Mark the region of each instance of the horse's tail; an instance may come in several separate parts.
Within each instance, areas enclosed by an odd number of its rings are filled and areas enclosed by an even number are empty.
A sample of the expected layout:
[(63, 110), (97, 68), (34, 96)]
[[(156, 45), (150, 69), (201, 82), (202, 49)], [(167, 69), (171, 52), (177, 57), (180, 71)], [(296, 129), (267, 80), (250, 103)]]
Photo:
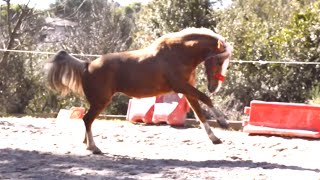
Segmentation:
[(76, 58), (68, 54), (67, 52), (63, 51), (59, 51), (51, 60), (46, 63), (45, 67), (45, 71), (47, 76), (47, 80), (50, 88), (64, 95), (68, 94), (71, 91), (82, 96), (84, 93), (82, 83), (82, 77), (84, 72), (88, 67), (89, 62), (83, 61)]

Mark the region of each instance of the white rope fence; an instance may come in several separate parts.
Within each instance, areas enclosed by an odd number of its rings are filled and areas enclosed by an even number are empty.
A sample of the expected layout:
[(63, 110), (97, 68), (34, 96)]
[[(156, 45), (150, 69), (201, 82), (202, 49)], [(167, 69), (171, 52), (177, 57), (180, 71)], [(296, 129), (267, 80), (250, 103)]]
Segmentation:
[(320, 65), (320, 62), (310, 62), (294, 61), (264, 61), (260, 60), (258, 61), (254, 61), (238, 60), (231, 60), (231, 62), (236, 63), (245, 63), (262, 64), (294, 64), (311, 65)]
[[(229, 62), (236, 63), (244, 63), (261, 64), (291, 64), (308, 65), (320, 65), (320, 62), (311, 62), (293, 61), (265, 61), (261, 60), (257, 61), (237, 60), (232, 60)], [(35, 51), (21, 50), (16, 50), (0, 49), (0, 51), (4, 52), (7, 51), (9, 52), (24, 53), (41, 54), (54, 55), (57, 53), (55, 52)], [(70, 55), (78, 56), (95, 57), (99, 57), (102, 55), (86, 54), (78, 54), (70, 53)]]
[[(56, 54), (56, 52), (52, 52), (38, 51), (21, 50), (14, 50), (4, 49), (0, 49), (0, 51), (4, 52), (8, 51), (9, 52), (26, 53), (39, 54), (54, 55)], [(78, 54), (70, 53), (70, 55), (79, 56), (95, 57), (100, 57), (101, 55), (84, 54)]]

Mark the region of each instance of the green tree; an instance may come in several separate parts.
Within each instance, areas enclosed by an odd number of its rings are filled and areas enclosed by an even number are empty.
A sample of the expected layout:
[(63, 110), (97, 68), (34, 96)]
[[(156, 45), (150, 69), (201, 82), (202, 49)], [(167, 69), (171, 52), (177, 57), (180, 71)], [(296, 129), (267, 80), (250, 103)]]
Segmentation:
[[(37, 89), (40, 83), (36, 82), (38, 77), (33, 75), (36, 68), (35, 66), (38, 60), (34, 54), (20, 54), (6, 51), (0, 53), (0, 102), (1, 100), (0, 110), (1, 114), (8, 113), (24, 113), (29, 103), (35, 96), (35, 89)], [(0, 39), (3, 49), (16, 50), (14, 49), (31, 50), (34, 48), (39, 37), (37, 32), (39, 32), (44, 22), (43, 16), (36, 11), (28, 7), (28, 5), (15, 5), (11, 4), (10, 0), (5, 0), (5, 4), (1, 5), (0, 24), (1, 22), (0, 31)]]
[(224, 95), (232, 95), (236, 100), (241, 102), (241, 109), (244, 105), (248, 105), (251, 100), (256, 99), (270, 101), (305, 102), (308, 98), (313, 84), (318, 82), (319, 76), (319, 68), (314, 65), (295, 65), (273, 64), (259, 64), (258, 60), (269, 61), (301, 61), (310, 62), (319, 61), (319, 53), (314, 50), (319, 48), (319, 44), (313, 34), (319, 33), (316, 27), (319, 25), (319, 7), (315, 1), (305, 1), (249, 0), (250, 1), (236, 0), (232, 6), (221, 13), (220, 21), (217, 28), (221, 34), (227, 37), (234, 45), (234, 50), (233, 59), (255, 61), (257, 61), (257, 63), (232, 63)]
[(147, 45), (157, 38), (167, 33), (172, 32), (176, 32), (188, 27), (206, 27), (212, 29), (214, 29), (216, 25), (215, 12), (212, 8), (214, 4), (221, 1), (199, 0), (154, 0), (148, 4), (143, 7), (138, 18), (137, 23), (137, 27), (135, 37), (135, 47), (139, 48)]

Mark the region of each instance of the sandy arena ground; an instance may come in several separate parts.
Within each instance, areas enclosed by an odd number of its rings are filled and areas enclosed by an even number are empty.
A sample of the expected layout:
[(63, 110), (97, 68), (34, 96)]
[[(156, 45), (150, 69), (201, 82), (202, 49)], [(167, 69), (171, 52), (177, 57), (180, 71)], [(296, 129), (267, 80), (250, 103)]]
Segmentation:
[(91, 155), (82, 143), (84, 135), (84, 126), (82, 120), (61, 120), (26, 117), (22, 118), (0, 118), (0, 179), (43, 179), (47, 180), (58, 179), (149, 179), (238, 179), (287, 179), (320, 180), (320, 140), (258, 136), (249, 136), (245, 132), (227, 131), (219, 129), (213, 129), (216, 135), (222, 139), (224, 143), (220, 145), (213, 145), (209, 140), (204, 130), (197, 128), (175, 128), (165, 125), (158, 126), (154, 125), (150, 126), (134, 124), (124, 121), (114, 121), (96, 120), (93, 125), (93, 131), (97, 146), (105, 153), (101, 155)]

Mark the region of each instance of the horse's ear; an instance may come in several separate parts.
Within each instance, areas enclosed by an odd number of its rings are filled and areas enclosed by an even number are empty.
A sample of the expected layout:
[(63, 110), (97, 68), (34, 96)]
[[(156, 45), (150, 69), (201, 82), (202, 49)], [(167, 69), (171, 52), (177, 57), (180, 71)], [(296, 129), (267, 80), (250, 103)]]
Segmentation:
[(224, 44), (221, 40), (218, 40), (217, 43), (217, 50), (220, 52), (224, 52), (225, 51)]

